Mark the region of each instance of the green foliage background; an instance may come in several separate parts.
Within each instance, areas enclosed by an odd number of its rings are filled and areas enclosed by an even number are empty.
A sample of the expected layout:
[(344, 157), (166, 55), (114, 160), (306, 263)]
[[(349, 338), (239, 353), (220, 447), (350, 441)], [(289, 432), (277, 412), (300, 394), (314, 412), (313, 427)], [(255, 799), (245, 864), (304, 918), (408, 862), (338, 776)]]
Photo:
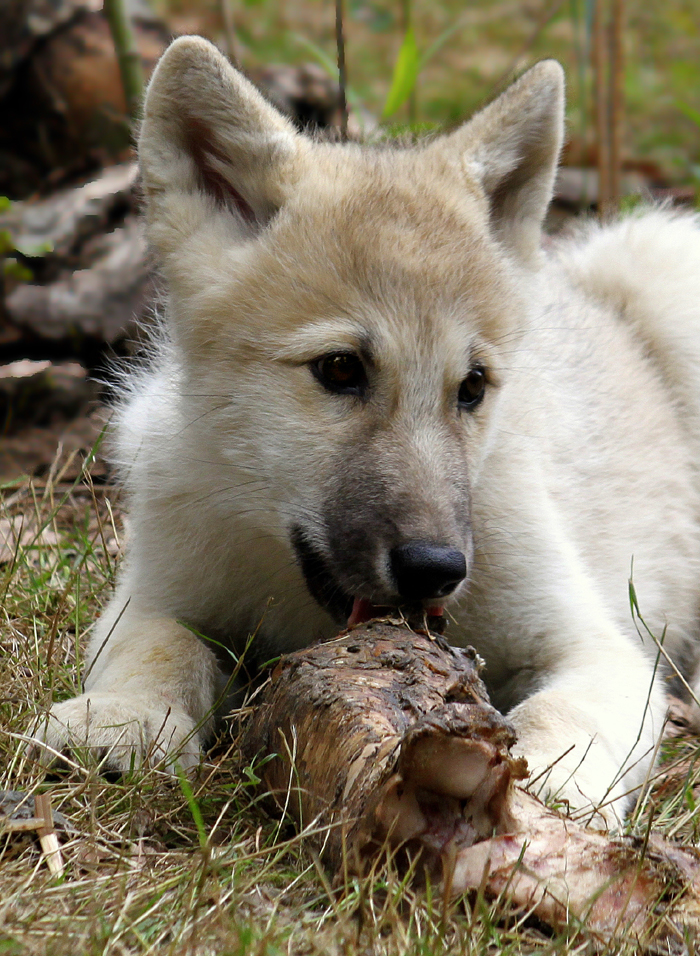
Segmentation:
[[(410, 22), (419, 60), (438, 41), (439, 47), (420, 70), (412, 102), (404, 102), (394, 119), (407, 120), (413, 104), (413, 122), (429, 127), (456, 123), (505, 86), (512, 77), (537, 59), (554, 55), (566, 67), (569, 85), (570, 162), (594, 160), (591, 107), (590, 30), (595, 0), (474, 0), (468, 4), (457, 0), (344, 0), (350, 92), (378, 117), (384, 112), (395, 66)], [(700, 0), (635, 0), (625, 5), (625, 99), (624, 156), (627, 161), (655, 164), (675, 182), (693, 181), (700, 158), (700, 129), (692, 114), (700, 109)], [(229, 0), (245, 68), (260, 63), (297, 63), (312, 59), (311, 45), (333, 60), (335, 56), (335, 7), (331, 0)], [(204, 32), (215, 39), (222, 39), (221, 0), (156, 0), (177, 28)]]

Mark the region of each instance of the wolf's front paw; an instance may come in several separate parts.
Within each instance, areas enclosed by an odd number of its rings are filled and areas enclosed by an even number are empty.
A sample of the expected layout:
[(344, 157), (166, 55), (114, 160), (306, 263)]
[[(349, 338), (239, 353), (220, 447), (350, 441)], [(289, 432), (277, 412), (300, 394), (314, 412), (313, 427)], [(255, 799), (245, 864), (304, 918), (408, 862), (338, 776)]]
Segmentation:
[(50, 713), (38, 720), (33, 730), (29, 752), (48, 766), (61, 754), (86, 748), (96, 754), (103, 769), (127, 772), (134, 766), (153, 766), (162, 762), (166, 768), (174, 773), (176, 762), (184, 771), (196, 766), (200, 755), (200, 742), (193, 720), (185, 713), (174, 709), (159, 701), (156, 706), (145, 706), (141, 699), (111, 693), (85, 693), (75, 698), (55, 705)]

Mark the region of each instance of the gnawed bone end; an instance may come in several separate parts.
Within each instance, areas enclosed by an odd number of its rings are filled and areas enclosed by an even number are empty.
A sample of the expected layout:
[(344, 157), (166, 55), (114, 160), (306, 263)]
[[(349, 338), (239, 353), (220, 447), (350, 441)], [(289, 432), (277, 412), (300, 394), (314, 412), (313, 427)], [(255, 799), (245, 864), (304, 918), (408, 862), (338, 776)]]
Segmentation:
[(489, 703), (485, 688), (478, 675), (479, 663), (474, 651), (454, 648), (426, 633), (416, 633), (399, 624), (375, 621), (355, 628), (333, 641), (285, 657), (274, 672), (270, 686), (247, 731), (243, 750), (250, 759), (261, 753), (277, 755), (262, 766), (263, 784), (302, 826), (313, 822), (320, 831), (317, 841), (331, 870), (356, 866), (382, 846), (394, 848), (419, 843), (425, 866), (431, 871), (440, 866), (444, 847), (457, 838), (462, 847), (512, 827), (506, 807), (511, 780), (526, 776), (525, 761), (512, 758), (508, 752), (516, 737), (510, 725)]

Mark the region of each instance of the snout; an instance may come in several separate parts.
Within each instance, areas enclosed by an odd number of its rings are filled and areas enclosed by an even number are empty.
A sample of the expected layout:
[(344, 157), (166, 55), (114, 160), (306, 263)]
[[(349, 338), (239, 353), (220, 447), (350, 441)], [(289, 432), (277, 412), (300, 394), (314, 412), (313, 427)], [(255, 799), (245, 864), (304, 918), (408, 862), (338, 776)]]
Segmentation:
[(414, 603), (428, 599), (444, 598), (453, 592), (467, 575), (467, 564), (465, 554), (459, 550), (422, 541), (413, 541), (395, 548), (390, 552), (391, 571), (400, 597), (407, 603)]

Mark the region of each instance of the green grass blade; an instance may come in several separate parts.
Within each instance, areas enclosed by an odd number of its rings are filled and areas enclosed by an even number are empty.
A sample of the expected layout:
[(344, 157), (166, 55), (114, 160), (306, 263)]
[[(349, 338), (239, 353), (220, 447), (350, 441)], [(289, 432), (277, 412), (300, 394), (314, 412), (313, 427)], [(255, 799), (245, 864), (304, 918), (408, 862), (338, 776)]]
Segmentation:
[(206, 830), (202, 814), (189, 781), (186, 775), (177, 762), (175, 767), (181, 790), (189, 808), (192, 818), (197, 830), (200, 846), (203, 850), (207, 847), (208, 839)]
[(409, 28), (406, 32), (395, 64), (390, 89), (382, 113), (382, 118), (385, 119), (395, 114), (398, 110), (409, 97), (415, 86), (421, 67), (421, 60), (413, 29)]
[(677, 100), (675, 106), (688, 118), (698, 126), (700, 127), (700, 110), (694, 108), (687, 104)]

